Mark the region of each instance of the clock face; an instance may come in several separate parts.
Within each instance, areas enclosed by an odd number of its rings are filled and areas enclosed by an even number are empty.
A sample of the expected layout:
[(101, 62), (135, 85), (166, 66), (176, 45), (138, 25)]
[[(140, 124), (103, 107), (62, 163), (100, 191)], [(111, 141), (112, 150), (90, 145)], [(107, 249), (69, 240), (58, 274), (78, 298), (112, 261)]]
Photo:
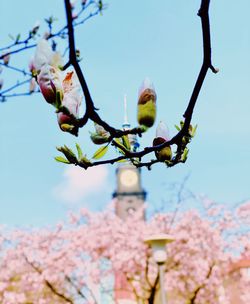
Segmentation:
[(127, 187), (133, 186), (137, 183), (138, 179), (138, 177), (137, 173), (133, 170), (123, 170), (125, 171), (121, 172), (120, 179), (122, 184)]

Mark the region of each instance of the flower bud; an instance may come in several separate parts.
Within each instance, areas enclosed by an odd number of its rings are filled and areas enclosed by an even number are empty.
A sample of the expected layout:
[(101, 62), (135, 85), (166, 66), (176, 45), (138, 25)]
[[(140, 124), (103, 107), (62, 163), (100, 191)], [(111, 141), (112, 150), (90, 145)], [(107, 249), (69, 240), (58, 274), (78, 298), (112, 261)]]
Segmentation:
[(91, 136), (90, 137), (93, 143), (99, 145), (106, 143), (109, 141), (109, 137), (101, 136), (96, 133), (91, 133)]
[(147, 127), (151, 127), (154, 123), (156, 115), (156, 95), (155, 90), (153, 85), (150, 81), (149, 79), (145, 79), (139, 91), (138, 106), (138, 111), (137, 115), (138, 123)]
[(42, 67), (40, 72), (38, 75), (37, 81), (44, 97), (47, 102), (55, 106), (57, 108), (60, 104), (63, 98), (63, 91), (61, 78), (62, 76), (62, 72), (54, 67), (47, 64), (43, 66)]
[[(156, 146), (164, 143), (170, 140), (169, 136), (169, 132), (167, 126), (161, 121), (158, 126), (156, 132), (156, 137), (153, 141), (153, 146)], [(171, 160), (172, 156), (172, 151), (170, 146), (167, 146), (158, 151), (155, 151), (156, 158), (160, 161), (162, 162)]]
[(98, 145), (99, 144), (103, 144), (109, 141), (110, 135), (110, 133), (106, 131), (103, 127), (95, 123), (95, 128), (96, 132), (91, 134), (90, 139), (91, 137), (92, 142)]
[(5, 65), (8, 65), (9, 63), (10, 58), (10, 54), (6, 54), (3, 58), (3, 61)]
[(81, 104), (82, 96), (80, 93), (80, 84), (78, 79), (75, 73), (73, 72), (68, 72), (65, 77), (63, 81), (63, 85), (64, 97), (62, 101), (62, 106), (66, 108), (68, 110), (69, 114), (70, 115), (60, 112), (59, 112), (57, 116), (59, 125), (62, 130), (74, 134), (76, 134), (78, 130), (78, 127), (74, 126), (75, 120), (78, 119), (79, 115), (79, 108)]
[(40, 27), (40, 21), (36, 21), (36, 22), (33, 27), (31, 31), (32, 34), (35, 35), (36, 35)]

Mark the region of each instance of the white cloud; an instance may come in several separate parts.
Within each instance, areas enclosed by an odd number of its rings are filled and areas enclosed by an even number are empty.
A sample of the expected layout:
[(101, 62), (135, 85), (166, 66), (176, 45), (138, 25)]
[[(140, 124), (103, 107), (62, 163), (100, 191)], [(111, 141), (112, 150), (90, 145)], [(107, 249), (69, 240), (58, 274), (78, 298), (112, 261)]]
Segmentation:
[(63, 176), (63, 180), (52, 190), (56, 198), (67, 203), (76, 203), (81, 202), (92, 194), (98, 193), (100, 191), (105, 189), (107, 182), (108, 171), (106, 166), (99, 166), (91, 168), (85, 170), (79, 167), (73, 166), (68, 166), (64, 171)]

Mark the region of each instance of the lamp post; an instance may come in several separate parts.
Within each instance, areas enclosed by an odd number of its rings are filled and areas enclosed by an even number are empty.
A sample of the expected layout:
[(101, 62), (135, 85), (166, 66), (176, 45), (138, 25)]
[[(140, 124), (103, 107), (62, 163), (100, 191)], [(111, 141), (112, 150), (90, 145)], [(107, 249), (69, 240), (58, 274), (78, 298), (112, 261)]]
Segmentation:
[(165, 234), (156, 234), (158, 235), (153, 235), (145, 239), (144, 242), (150, 246), (152, 248), (153, 252), (153, 257), (159, 268), (160, 289), (161, 296), (161, 300), (162, 304), (167, 304), (166, 293), (164, 287), (164, 263), (165, 265), (167, 259), (166, 248), (165, 248), (167, 243), (174, 241), (174, 239), (171, 235)]

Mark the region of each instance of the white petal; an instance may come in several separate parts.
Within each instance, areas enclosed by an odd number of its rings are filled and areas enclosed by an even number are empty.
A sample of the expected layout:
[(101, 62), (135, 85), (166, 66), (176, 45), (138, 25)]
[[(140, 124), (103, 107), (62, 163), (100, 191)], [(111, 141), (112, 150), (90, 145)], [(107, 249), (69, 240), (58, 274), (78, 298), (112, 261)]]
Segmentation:
[(155, 91), (154, 85), (153, 84), (149, 78), (147, 76), (142, 83), (139, 89), (138, 95), (140, 98), (140, 96), (143, 92), (144, 91), (147, 89), (151, 89), (151, 90)]
[(165, 139), (166, 141), (170, 140), (169, 132), (168, 128), (165, 124), (164, 122), (160, 121), (156, 130), (156, 137), (161, 137)]
[(53, 55), (53, 53), (52, 49), (47, 40), (43, 39), (42, 39), (38, 42), (37, 47), (35, 52), (34, 61), (34, 65), (35, 69), (39, 71), (43, 65), (48, 64), (49, 64)]

